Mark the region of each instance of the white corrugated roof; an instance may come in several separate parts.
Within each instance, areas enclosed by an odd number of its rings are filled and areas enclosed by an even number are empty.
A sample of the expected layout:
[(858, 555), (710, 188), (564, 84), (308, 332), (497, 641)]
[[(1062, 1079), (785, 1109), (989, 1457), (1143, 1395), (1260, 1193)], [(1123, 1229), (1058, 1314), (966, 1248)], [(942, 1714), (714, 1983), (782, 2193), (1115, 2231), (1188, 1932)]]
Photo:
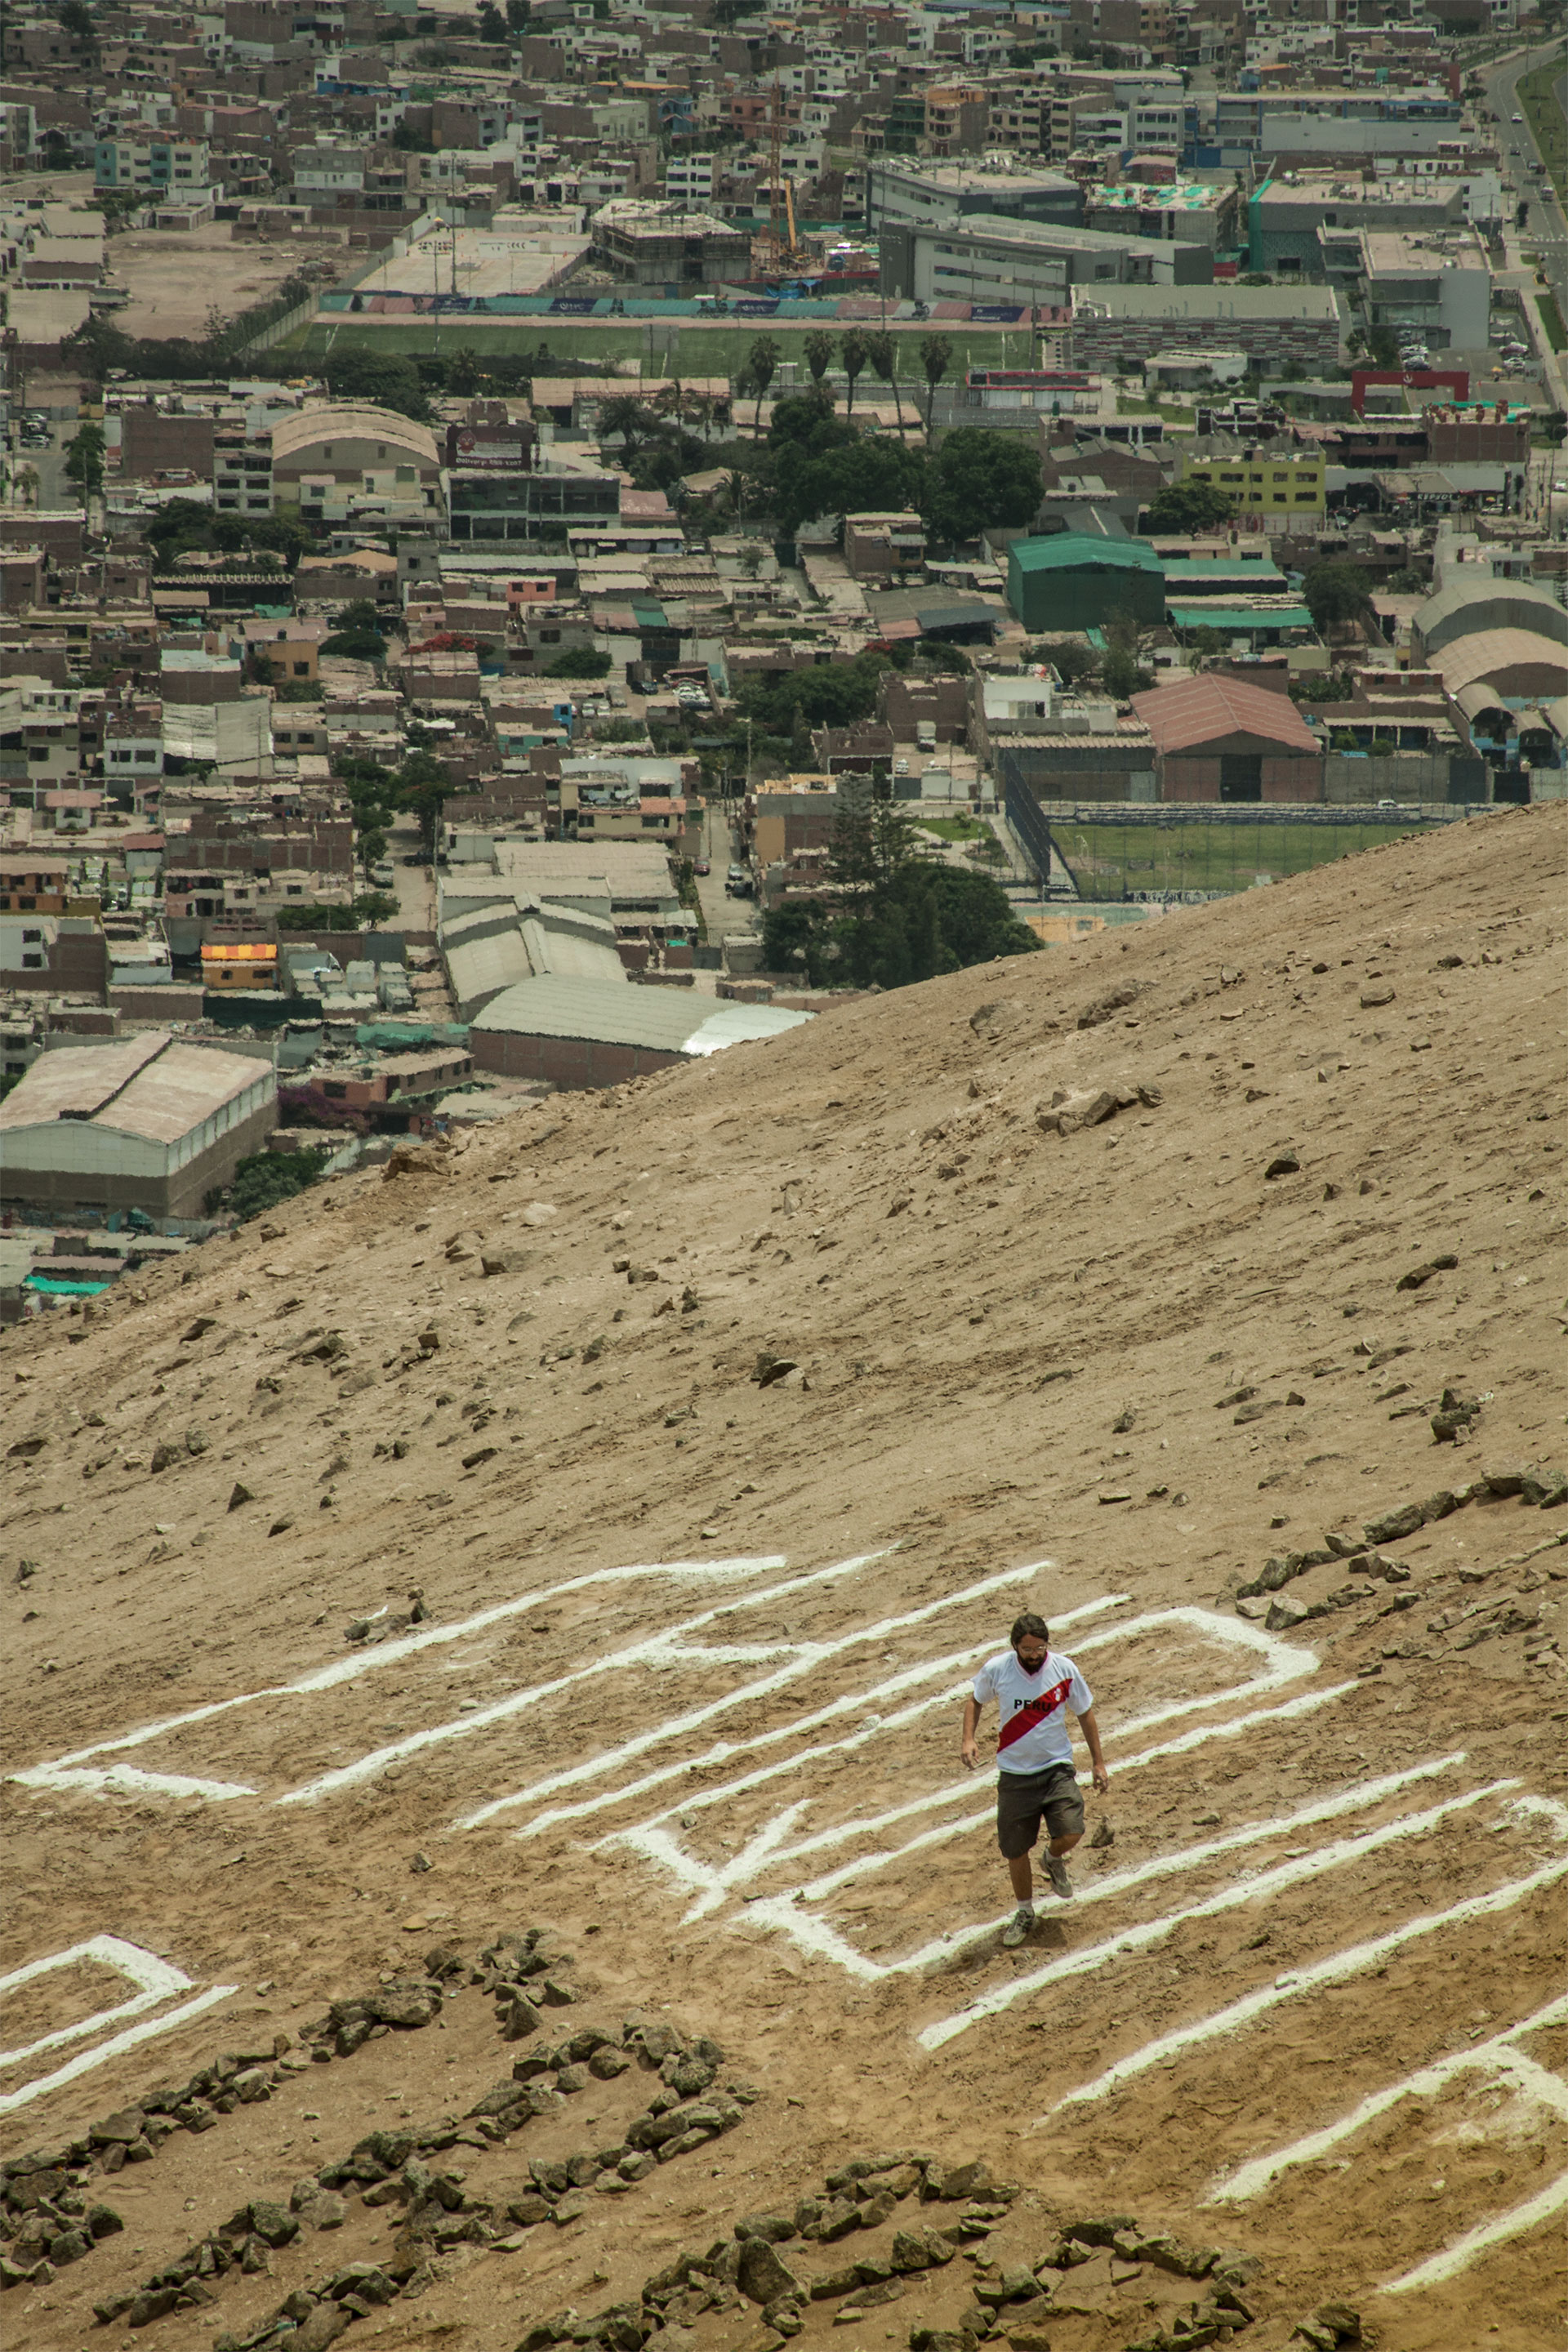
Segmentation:
[(525, 982), (498, 996), (474, 1023), (474, 1031), (554, 1036), (637, 1046), (703, 1057), (731, 1045), (771, 1038), (803, 1024), (815, 1016), (772, 1006), (716, 1000), (679, 991), (549, 975)]

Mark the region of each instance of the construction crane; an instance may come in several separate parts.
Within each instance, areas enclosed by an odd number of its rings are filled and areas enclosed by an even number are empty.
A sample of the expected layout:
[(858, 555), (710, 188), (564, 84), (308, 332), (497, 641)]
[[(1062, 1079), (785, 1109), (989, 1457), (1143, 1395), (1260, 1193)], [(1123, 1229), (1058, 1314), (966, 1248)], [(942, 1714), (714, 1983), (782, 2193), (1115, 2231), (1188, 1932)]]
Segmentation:
[(798, 241), (792, 185), (784, 176), (782, 165), (784, 117), (781, 83), (775, 65), (769, 124), (769, 184), (768, 226), (758, 241), (763, 249), (764, 269), (772, 274), (800, 266), (806, 257)]

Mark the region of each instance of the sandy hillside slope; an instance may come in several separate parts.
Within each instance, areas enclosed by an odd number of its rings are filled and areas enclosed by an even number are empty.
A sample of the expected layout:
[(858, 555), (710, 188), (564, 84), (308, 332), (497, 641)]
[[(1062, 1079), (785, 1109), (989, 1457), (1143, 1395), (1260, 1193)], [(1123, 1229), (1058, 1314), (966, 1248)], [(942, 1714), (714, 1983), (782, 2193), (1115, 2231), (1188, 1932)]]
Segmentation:
[[(787, 1038), (598, 1097), (562, 1097), (399, 1172), (342, 1178), (107, 1305), (0, 1340), (5, 1483), (0, 2157), (29, 2158), (5, 2176), (0, 2326), (17, 2347), (356, 2342), (500, 2352), (525, 2341), (752, 2352), (790, 2340), (1088, 2352), (1182, 2343), (1379, 2340), (1387, 2352), (1537, 2352), (1563, 2309), (1564, 1801), (1563, 1073), (1564, 811), (1504, 812), (1060, 957), (1027, 957), (833, 1013)], [(1040, 1608), (1094, 1686), (1113, 1777), (1074, 1865), (1078, 1892), (1007, 1952), (989, 1770), (966, 1778), (956, 1755), (961, 1690), (1022, 1606)]]

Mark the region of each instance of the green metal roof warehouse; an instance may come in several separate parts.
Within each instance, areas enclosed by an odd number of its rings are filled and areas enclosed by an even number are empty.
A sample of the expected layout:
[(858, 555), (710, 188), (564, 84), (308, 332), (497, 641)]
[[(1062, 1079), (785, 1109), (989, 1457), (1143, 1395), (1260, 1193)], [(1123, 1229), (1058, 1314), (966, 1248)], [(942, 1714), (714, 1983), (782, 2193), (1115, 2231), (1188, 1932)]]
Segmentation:
[(1009, 549), (1008, 604), (1025, 627), (1032, 632), (1070, 632), (1100, 626), (1121, 611), (1147, 625), (1159, 625), (1165, 618), (1165, 593), (1163, 563), (1152, 548), (1144, 542), (1111, 540), (1084, 533), (1068, 532), (1015, 541)]

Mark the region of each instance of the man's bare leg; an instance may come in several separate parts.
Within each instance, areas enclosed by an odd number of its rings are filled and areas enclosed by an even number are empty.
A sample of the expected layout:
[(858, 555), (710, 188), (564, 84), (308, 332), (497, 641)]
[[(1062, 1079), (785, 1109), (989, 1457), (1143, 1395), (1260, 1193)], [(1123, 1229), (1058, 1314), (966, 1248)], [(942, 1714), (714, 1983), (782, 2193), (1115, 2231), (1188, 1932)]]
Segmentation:
[(1022, 1856), (1007, 1857), (1008, 1873), (1016, 1905), (1014, 1915), (1005, 1929), (1002, 1939), (1005, 1947), (1013, 1949), (1023, 1943), (1035, 1921), (1033, 1903), (1033, 1875), (1030, 1855), (1026, 1851)]

